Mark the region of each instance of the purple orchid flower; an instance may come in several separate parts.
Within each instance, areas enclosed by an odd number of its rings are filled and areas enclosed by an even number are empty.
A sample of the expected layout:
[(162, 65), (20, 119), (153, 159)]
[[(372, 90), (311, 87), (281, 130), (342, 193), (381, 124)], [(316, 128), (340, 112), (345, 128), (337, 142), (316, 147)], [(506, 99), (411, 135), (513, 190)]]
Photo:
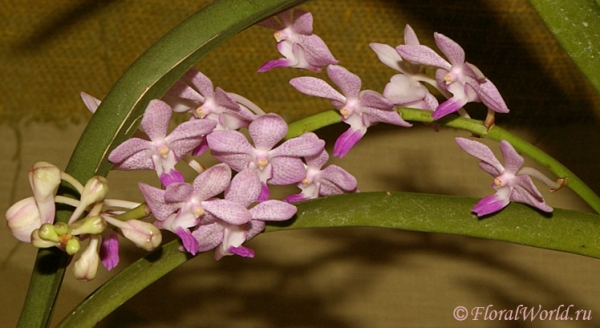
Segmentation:
[(158, 228), (168, 230), (177, 234), (180, 238), (186, 251), (194, 255), (199, 251), (199, 243), (190, 230), (199, 225), (205, 224), (216, 218), (233, 225), (243, 225), (251, 220), (251, 215), (245, 207), (233, 201), (214, 198), (219, 194), (225, 191), (231, 181), (231, 170), (227, 165), (222, 163), (208, 169), (196, 177), (192, 185), (183, 182), (171, 184), (164, 190), (140, 183), (139, 187), (150, 209), (157, 220), (155, 224)]
[(316, 35), (312, 34), (313, 27), (312, 26), (313, 19), (311, 13), (299, 9), (295, 9), (267, 19), (257, 25), (277, 30), (274, 35), (275, 38), (278, 43), (277, 48), (284, 58), (269, 61), (259, 68), (258, 72), (265, 72), (271, 69), (289, 67), (307, 69), (316, 72), (320, 72), (323, 67), (329, 65), (338, 63), (323, 40)]
[(550, 180), (539, 172), (531, 168), (522, 168), (524, 161), (523, 157), (518, 154), (511, 144), (504, 140), (500, 141), (500, 148), (505, 163), (504, 167), (494, 155), (490, 148), (479, 142), (463, 138), (456, 138), (456, 141), (461, 148), (469, 154), (481, 160), (479, 166), (486, 172), (495, 177), (492, 185), (496, 190), (496, 194), (486, 197), (481, 200), (473, 207), (472, 211), (480, 217), (496, 212), (507, 206), (512, 201), (524, 203), (532, 206), (546, 212), (552, 212), (553, 208), (546, 204), (543, 197), (531, 180), (530, 176), (531, 174), (545, 183)]
[[(395, 105), (428, 110), (434, 110), (439, 104), (437, 100), (421, 82), (425, 82), (437, 88), (436, 81), (421, 73), (421, 65), (403, 61), (397, 50), (388, 45), (377, 43), (371, 43), (370, 47), (376, 54), (381, 62), (387, 66), (402, 73), (394, 75), (384, 89), (383, 95)], [(404, 36), (405, 44), (410, 45), (419, 45), (418, 39), (413, 29), (407, 24), (404, 30)]]
[[(236, 130), (242, 127), (246, 127), (260, 114), (265, 113), (246, 99), (233, 93), (229, 93), (218, 87), (214, 88), (212, 81), (203, 74), (194, 68), (192, 68), (186, 73), (182, 79), (176, 82), (163, 98), (168, 103), (172, 105), (175, 112), (191, 112), (196, 118), (214, 120), (217, 124), (214, 130)], [(240, 104), (238, 100), (243, 101), (247, 105), (253, 109), (258, 109), (259, 113), (255, 114), (247, 107)]]
[(468, 102), (482, 102), (494, 112), (505, 113), (510, 112), (501, 95), (493, 83), (483, 75), (477, 67), (465, 61), (465, 52), (457, 43), (444, 35), (439, 33), (434, 33), (434, 38), (437, 45), (448, 59), (448, 62), (427, 46), (410, 44), (401, 45), (396, 48), (401, 57), (413, 63), (437, 67), (436, 78), (438, 84), (454, 95), (451, 98), (438, 106), (432, 116), (436, 120), (460, 109)]
[(330, 157), (324, 149), (322, 152), (314, 156), (309, 156), (305, 158), (306, 162), (305, 168), (306, 176), (297, 186), (303, 191), (301, 193), (288, 196), (284, 200), (292, 203), (316, 198), (320, 196), (329, 196), (339, 194), (346, 192), (351, 192), (356, 190), (357, 182), (353, 176), (339, 166), (331, 165), (322, 170), (321, 169)]
[(306, 133), (300, 136), (286, 141), (274, 149), (275, 145), (283, 139), (287, 133), (287, 125), (283, 119), (276, 114), (271, 113), (259, 117), (251, 123), (248, 130), (255, 146), (251, 145), (243, 134), (237, 131), (215, 131), (206, 137), (213, 156), (219, 160), (230, 165), (234, 170), (239, 172), (249, 168), (257, 175), (262, 185), (262, 191), (258, 201), (266, 200), (269, 195), (269, 190), (266, 184), (279, 185), (295, 184), (304, 178), (304, 165), (299, 157), (315, 155), (323, 149), (325, 142), (317, 137), (314, 133)]
[(140, 170), (151, 169), (155, 170), (162, 184), (166, 186), (175, 182), (183, 182), (183, 175), (174, 168), (180, 157), (197, 147), (203, 142), (204, 136), (212, 131), (217, 123), (207, 120), (193, 120), (182, 123), (167, 136), (167, 130), (172, 113), (172, 109), (165, 102), (158, 100), (151, 100), (141, 121), (141, 125), (150, 140), (146, 140), (139, 138), (132, 138), (124, 142), (111, 152), (108, 159), (115, 164), (115, 169), (124, 170)]
[[(215, 259), (218, 260), (224, 256), (235, 254), (244, 257), (254, 257), (254, 251), (241, 245), (246, 241), (251, 239), (264, 229), (266, 221), (281, 221), (290, 219), (296, 212), (295, 206), (276, 200), (267, 200), (251, 208), (248, 212), (251, 217), (249, 222), (239, 225), (232, 224), (223, 220), (211, 220), (206, 224), (201, 224), (192, 234), (199, 243), (199, 251), (206, 251), (215, 248)], [(234, 177), (225, 193), (225, 199), (241, 205), (246, 208), (257, 201), (261, 192), (261, 183), (256, 174), (250, 168), (240, 172)]]
[(369, 90), (360, 91), (362, 83), (360, 78), (343, 67), (331, 64), (327, 69), (328, 77), (340, 88), (342, 93), (338, 92), (325, 81), (314, 77), (298, 77), (290, 80), (291, 85), (301, 92), (310, 95), (329, 99), (333, 106), (340, 110), (343, 121), (350, 125), (349, 129), (338, 138), (334, 146), (334, 156), (344, 157), (349, 151), (366, 133), (367, 128), (379, 122), (383, 122), (400, 126), (407, 127), (413, 126), (402, 119), (390, 101), (377, 92)]

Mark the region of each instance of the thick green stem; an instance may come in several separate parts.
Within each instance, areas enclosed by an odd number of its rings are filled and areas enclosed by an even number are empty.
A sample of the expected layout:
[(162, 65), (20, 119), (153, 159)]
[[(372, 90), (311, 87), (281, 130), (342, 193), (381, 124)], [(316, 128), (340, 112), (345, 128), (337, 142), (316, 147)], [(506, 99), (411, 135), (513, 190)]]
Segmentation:
[[(451, 115), (434, 122), (439, 125), (465, 130), (481, 137), (497, 141), (504, 140), (508, 141), (517, 151), (542, 165), (558, 177), (568, 179), (567, 186), (583, 199), (588, 205), (598, 213), (600, 213), (600, 197), (595, 193), (579, 178), (571, 171), (559, 162), (535, 146), (520, 138), (497, 126), (493, 126), (489, 130), (484, 126), (482, 121)], [(292, 138), (300, 135), (303, 133), (313, 131), (337, 123), (341, 122), (341, 117), (335, 110), (330, 110), (300, 120), (289, 125), (289, 129), (286, 138)], [(435, 121), (431, 116), (431, 111), (408, 108), (399, 108), (398, 110), (406, 121), (431, 123)]]

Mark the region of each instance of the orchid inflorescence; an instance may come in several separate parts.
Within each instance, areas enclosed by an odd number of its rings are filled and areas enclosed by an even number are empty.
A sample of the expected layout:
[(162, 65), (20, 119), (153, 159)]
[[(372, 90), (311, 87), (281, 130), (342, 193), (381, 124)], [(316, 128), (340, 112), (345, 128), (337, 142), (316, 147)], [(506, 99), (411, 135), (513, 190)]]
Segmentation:
[[(160, 99), (150, 100), (141, 120), (141, 131), (112, 150), (108, 157), (116, 170), (154, 170), (161, 184), (160, 188), (139, 182), (139, 188), (145, 200), (143, 204), (106, 198), (108, 187), (105, 177), (93, 177), (84, 185), (53, 165), (43, 162), (35, 164), (29, 173), (33, 196), (17, 202), (6, 213), (8, 224), (15, 238), (41, 248), (58, 247), (70, 255), (81, 254), (74, 262), (74, 274), (79, 279), (88, 280), (94, 278), (99, 261), (109, 270), (118, 264), (119, 234), (147, 251), (156, 248), (161, 242), (161, 229), (177, 234), (182, 243), (182, 250), (193, 254), (215, 249), (215, 259), (234, 254), (244, 257), (254, 257), (254, 252), (242, 244), (264, 230), (266, 221), (283, 221), (292, 218), (296, 212), (295, 202), (350, 192), (357, 192), (357, 180), (349, 173), (335, 164), (324, 167), (329, 158), (324, 141), (311, 131), (286, 140), (288, 125), (278, 114), (268, 113), (246, 98), (214, 86), (209, 78), (196, 69), (191, 69)], [(340, 135), (333, 148), (333, 155), (342, 158), (363, 138), (369, 127), (381, 122), (411, 128), (395, 107), (400, 106), (430, 111), (435, 121), (455, 112), (464, 117), (470, 117), (462, 106), (471, 102), (480, 102), (488, 107), (488, 116), (484, 124), (489, 130), (494, 122), (494, 113), (505, 113), (509, 110), (496, 87), (476, 66), (465, 61), (465, 53), (457, 43), (442, 34), (434, 33), (435, 42), (446, 59), (427, 46), (421, 45), (413, 29), (407, 25), (404, 31), (404, 44), (394, 47), (373, 42), (369, 45), (382, 63), (399, 72), (391, 77), (382, 93), (362, 89), (361, 78), (339, 64), (323, 40), (313, 33), (312, 14), (296, 9), (265, 20), (258, 25), (276, 30), (277, 49), (284, 58), (269, 61), (259, 68), (259, 72), (288, 67), (326, 73), (337, 89), (323, 79), (305, 76), (290, 79), (291, 86), (301, 93), (327, 99), (339, 112), (342, 121), (349, 125), (349, 129)], [(457, 144), (469, 154), (481, 160), (480, 167), (493, 176), (494, 195), (483, 198), (471, 211), (481, 217), (499, 211), (513, 201), (525, 203), (547, 212), (553, 211), (531, 180), (533, 176), (554, 190), (563, 186), (566, 178), (554, 182), (535, 169), (522, 167), (524, 160), (506, 140), (499, 143), (505, 163), (501, 164), (487, 146), (475, 140), (457, 137)], [(301, 191), (282, 200), (270, 199), (270, 185), (296, 185)], [(55, 203), (65, 204), (76, 208), (66, 222), (55, 222)], [(187, 182), (177, 166), (181, 161), (188, 164), (198, 173), (192, 182)], [(206, 168), (195, 159), (208, 150), (220, 163)], [(63, 180), (78, 192), (80, 198), (56, 194)], [(101, 101), (82, 92), (82, 99), (91, 112), (95, 112)], [(173, 114), (189, 118), (169, 132)], [(427, 66), (437, 69), (433, 78), (425, 74)], [(446, 98), (441, 104), (431, 90)], [(80, 243), (85, 240), (90, 240), (84, 250)]]

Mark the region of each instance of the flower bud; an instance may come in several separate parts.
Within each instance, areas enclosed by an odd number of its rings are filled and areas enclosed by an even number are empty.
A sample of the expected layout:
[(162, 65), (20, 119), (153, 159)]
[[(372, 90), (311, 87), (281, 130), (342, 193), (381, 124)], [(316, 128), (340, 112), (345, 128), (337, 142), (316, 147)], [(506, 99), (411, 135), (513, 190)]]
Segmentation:
[(31, 242), (31, 235), (34, 230), (39, 228), (41, 225), (40, 213), (34, 198), (32, 197), (28, 197), (16, 203), (9, 208), (5, 214), (8, 226), (11, 230), (12, 235), (19, 240), (27, 243)]
[(130, 220), (125, 222), (121, 225), (119, 227), (124, 237), (130, 240), (137, 246), (149, 252), (159, 246), (162, 240), (162, 236), (160, 231), (157, 227), (150, 223), (142, 221), (136, 220)]
[(54, 221), (55, 209), (54, 197), (61, 182), (61, 171), (55, 166), (46, 162), (38, 162), (33, 165), (29, 172), (29, 179), (31, 187), (33, 191), (34, 197), (40, 212), (41, 219), (43, 223), (51, 223)]
[(70, 229), (68, 224), (64, 222), (56, 222), (58, 223), (54, 224), (54, 228), (56, 232), (59, 236), (61, 235), (65, 235), (69, 233)]
[(68, 240), (65, 247), (65, 251), (70, 255), (73, 255), (79, 252), (81, 247), (79, 240), (75, 237)]
[(93, 279), (96, 275), (99, 262), (98, 247), (99, 241), (99, 236), (93, 236), (90, 240), (90, 242), (84, 251), (80, 255), (78, 259), (74, 262), (73, 269), (74, 276), (79, 280), (83, 280), (88, 281)]
[(56, 230), (53, 224), (45, 223), (41, 225), (41, 226), (38, 230), (38, 234), (40, 238), (46, 241), (57, 243), (60, 243), (60, 239), (59, 235), (56, 231)]
[(108, 183), (105, 177), (99, 176), (95, 176), (87, 181), (81, 194), (81, 206), (86, 207), (90, 205), (103, 200), (108, 192)]
[(91, 234), (100, 234), (106, 229), (107, 225), (104, 219), (99, 216), (93, 216), (91, 217), (87, 217), (83, 219), (79, 220), (74, 223), (70, 225), (70, 230), (72, 235)]
[(50, 241), (44, 239), (40, 237), (39, 233), (39, 229), (34, 229), (30, 236), (31, 242), (32, 245), (39, 248), (48, 248), (58, 246), (61, 244)]

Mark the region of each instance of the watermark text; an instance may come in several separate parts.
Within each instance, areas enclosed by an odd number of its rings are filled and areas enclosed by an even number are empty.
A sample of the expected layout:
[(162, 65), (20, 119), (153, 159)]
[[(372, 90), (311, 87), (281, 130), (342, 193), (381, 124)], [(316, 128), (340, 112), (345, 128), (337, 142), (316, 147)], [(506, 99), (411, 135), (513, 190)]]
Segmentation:
[(454, 318), (459, 321), (470, 320), (478, 320), (517, 321), (515, 320), (532, 321), (536, 320), (545, 321), (583, 320), (588, 321), (592, 319), (592, 310), (576, 309), (573, 304), (568, 305), (560, 304), (557, 308), (547, 309), (541, 305), (533, 306), (525, 306), (521, 304), (514, 308), (510, 309), (498, 309), (491, 305), (473, 307), (469, 309), (463, 306), (458, 306), (454, 309), (453, 314)]

